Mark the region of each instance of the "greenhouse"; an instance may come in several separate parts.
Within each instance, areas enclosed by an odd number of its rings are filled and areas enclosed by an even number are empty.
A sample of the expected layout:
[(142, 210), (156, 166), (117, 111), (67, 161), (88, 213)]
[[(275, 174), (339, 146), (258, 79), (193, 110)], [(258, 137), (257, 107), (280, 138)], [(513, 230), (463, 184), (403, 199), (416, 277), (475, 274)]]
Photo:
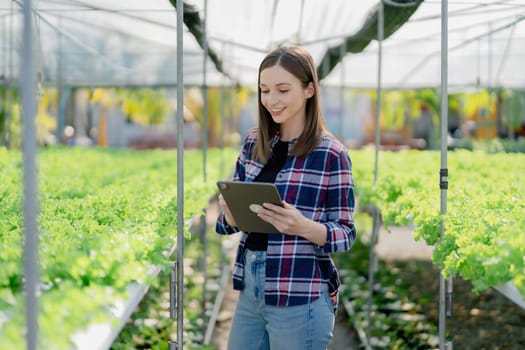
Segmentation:
[[(357, 235), (348, 252), (329, 253), (338, 269), (340, 283), (333, 335), (327, 349), (521, 349), (525, 341), (525, 74), (525, 0), (378, 0), (360, 1), (148, 0), (0, 0), (0, 350), (9, 349), (226, 349), (239, 292), (233, 288), (235, 258), (242, 234), (217, 235), (221, 212), (217, 182), (234, 177), (240, 151), (252, 128), (257, 127), (262, 101), (259, 66), (268, 53), (279, 47), (299, 46), (311, 53), (319, 81), (320, 108), (328, 129), (349, 154), (355, 195), (352, 213)], [(288, 233), (271, 233), (287, 240)]]

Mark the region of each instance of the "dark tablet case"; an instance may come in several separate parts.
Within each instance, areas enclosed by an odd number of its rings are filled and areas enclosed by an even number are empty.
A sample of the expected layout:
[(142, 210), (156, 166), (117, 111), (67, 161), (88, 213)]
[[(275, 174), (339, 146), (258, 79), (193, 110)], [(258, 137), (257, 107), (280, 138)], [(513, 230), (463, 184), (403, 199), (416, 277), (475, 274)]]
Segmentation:
[(275, 184), (271, 183), (251, 182), (218, 181), (217, 185), (226, 202), (227, 203), (239, 229), (246, 232), (275, 233), (280, 233), (275, 227), (259, 218), (256, 213), (251, 210), (249, 206), (262, 206), (263, 203), (270, 203), (278, 205), (283, 205), (280, 196)]

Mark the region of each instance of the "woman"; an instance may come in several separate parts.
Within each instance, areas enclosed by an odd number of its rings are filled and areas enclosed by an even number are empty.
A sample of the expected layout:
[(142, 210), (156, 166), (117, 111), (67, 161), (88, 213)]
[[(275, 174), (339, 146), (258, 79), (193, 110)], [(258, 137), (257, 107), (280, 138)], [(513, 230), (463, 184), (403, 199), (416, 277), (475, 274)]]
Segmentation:
[[(274, 182), (283, 200), (282, 206), (265, 203), (257, 214), (278, 229), (280, 234), (244, 232), (240, 240), (233, 272), (233, 288), (240, 291), (229, 339), (228, 350), (260, 349), (285, 350), (325, 349), (332, 336), (339, 283), (337, 272), (329, 253), (349, 251), (355, 239), (356, 232), (353, 219), (354, 199), (351, 163), (347, 150), (327, 129), (321, 113), (319, 97), (320, 89), (313, 59), (307, 51), (297, 46), (275, 49), (265, 57), (260, 65), (258, 90), (259, 110), (258, 128), (252, 129), (244, 141), (236, 163), (233, 181)], [(219, 196), (220, 211), (215, 230), (220, 234), (231, 234), (239, 231), (234, 218), (223, 198)]]

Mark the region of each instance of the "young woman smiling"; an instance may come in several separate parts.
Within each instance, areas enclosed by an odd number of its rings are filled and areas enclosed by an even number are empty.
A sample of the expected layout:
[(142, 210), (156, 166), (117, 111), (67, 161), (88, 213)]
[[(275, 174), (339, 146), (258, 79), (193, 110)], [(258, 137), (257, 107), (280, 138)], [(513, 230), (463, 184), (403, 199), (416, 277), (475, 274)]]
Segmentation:
[[(275, 183), (283, 200), (282, 206), (265, 203), (258, 213), (259, 217), (273, 225), (282, 233), (242, 232), (233, 272), (233, 288), (240, 291), (228, 343), (229, 350), (263, 349), (280, 350), (320, 350), (326, 348), (332, 336), (337, 300), (339, 281), (337, 270), (330, 256), (331, 253), (348, 251), (357, 237), (353, 218), (354, 204), (354, 186), (350, 159), (347, 149), (328, 130), (321, 112), (319, 95), (320, 89), (313, 59), (305, 49), (298, 47), (283, 47), (270, 52), (260, 64), (258, 92), (259, 108), (258, 127), (251, 130), (244, 141), (236, 163), (233, 180), (238, 181)], [(220, 234), (232, 234), (240, 231), (223, 197), (219, 196), (220, 211), (215, 230)]]

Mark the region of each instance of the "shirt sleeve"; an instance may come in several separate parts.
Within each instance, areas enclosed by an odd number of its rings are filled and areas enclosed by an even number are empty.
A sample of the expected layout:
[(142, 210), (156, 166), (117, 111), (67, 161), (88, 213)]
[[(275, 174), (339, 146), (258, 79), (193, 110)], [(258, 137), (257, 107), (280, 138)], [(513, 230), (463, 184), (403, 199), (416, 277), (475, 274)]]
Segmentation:
[[(251, 142), (252, 134), (250, 134), (244, 141), (236, 161), (234, 173), (232, 177), (233, 181), (245, 181), (246, 165), (249, 156), (251, 152), (251, 147), (253, 143)], [(226, 220), (223, 212), (221, 211), (218, 216), (215, 229), (217, 233), (223, 235), (227, 235), (236, 233), (241, 231), (236, 227), (234, 227), (228, 224)]]
[(225, 219), (224, 214), (223, 212), (220, 212), (216, 222), (216, 226), (215, 229), (217, 233), (223, 235), (227, 235), (236, 233), (240, 231), (237, 227), (230, 226)]
[(327, 243), (322, 247), (323, 251), (327, 253), (348, 251), (354, 243), (356, 236), (356, 231), (354, 223), (354, 208), (355, 204), (354, 195), (354, 185), (351, 161), (348, 152), (344, 149), (332, 155), (330, 160), (327, 164), (328, 182), (327, 199), (325, 209), (327, 216), (327, 221), (323, 223), (326, 227), (327, 231)]

